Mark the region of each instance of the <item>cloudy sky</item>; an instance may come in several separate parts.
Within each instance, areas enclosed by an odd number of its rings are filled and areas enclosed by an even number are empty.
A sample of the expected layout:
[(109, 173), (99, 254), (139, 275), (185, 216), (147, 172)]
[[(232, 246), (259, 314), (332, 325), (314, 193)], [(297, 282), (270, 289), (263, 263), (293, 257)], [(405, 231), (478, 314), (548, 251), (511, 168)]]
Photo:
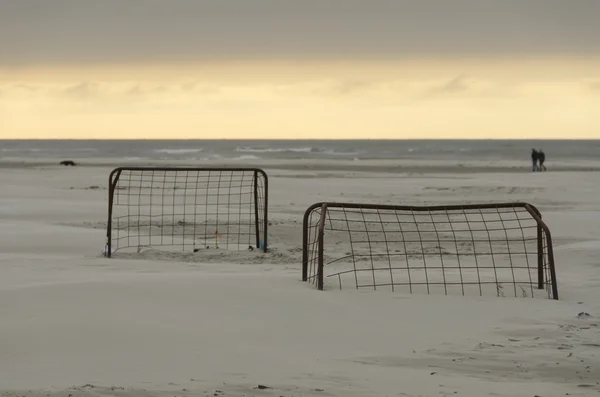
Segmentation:
[(0, 0), (0, 138), (400, 138), (600, 138), (600, 36), (600, 0), (416, 0), (213, 0)]

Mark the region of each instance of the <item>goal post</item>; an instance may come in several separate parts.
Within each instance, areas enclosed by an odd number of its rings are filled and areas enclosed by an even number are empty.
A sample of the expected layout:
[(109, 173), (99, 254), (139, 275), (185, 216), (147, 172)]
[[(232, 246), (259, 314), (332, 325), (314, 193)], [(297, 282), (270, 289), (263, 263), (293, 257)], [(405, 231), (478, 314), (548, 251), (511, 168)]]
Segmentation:
[(537, 297), (541, 291), (549, 298), (558, 299), (557, 285), (551, 233), (535, 206), (523, 202), (507, 203), (431, 206), (405, 206), (347, 203), (322, 202), (311, 205), (305, 212), (303, 222), (303, 251), (302, 280), (313, 283), (320, 291), (332, 286), (350, 285), (356, 288), (387, 289), (415, 292), (451, 294)]
[(108, 214), (105, 253), (107, 257), (120, 250), (154, 247), (169, 247), (183, 250), (222, 249), (239, 250), (243, 249), (267, 251), (268, 243), (268, 176), (261, 168), (207, 168), (185, 167), (118, 167), (109, 174)]

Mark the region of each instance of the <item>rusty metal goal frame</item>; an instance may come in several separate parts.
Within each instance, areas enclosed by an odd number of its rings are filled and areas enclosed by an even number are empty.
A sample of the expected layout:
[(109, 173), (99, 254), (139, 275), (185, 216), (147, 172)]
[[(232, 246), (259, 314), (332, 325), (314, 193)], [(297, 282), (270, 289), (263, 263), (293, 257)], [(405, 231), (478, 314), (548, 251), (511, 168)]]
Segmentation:
[(108, 209), (105, 254), (108, 258), (119, 249), (150, 247), (175, 247), (199, 249), (209, 248), (258, 249), (267, 253), (268, 241), (268, 176), (261, 168), (154, 167), (118, 167), (109, 174)]
[(535, 297), (541, 289), (550, 299), (559, 299), (551, 234), (537, 207), (524, 202), (481, 204), (425, 206), (405, 206), (349, 203), (321, 202), (311, 205), (305, 212), (303, 222), (303, 251), (302, 280), (313, 283), (319, 290), (325, 289), (325, 279), (337, 278), (340, 290), (344, 281), (351, 279), (357, 288), (374, 288), (389, 287), (392, 291), (403, 289), (411, 293), (421, 289), (427, 293), (442, 292), (447, 295), (456, 290), (463, 295), (477, 294), (481, 296), (492, 294), (503, 297), (514, 292), (514, 296)]

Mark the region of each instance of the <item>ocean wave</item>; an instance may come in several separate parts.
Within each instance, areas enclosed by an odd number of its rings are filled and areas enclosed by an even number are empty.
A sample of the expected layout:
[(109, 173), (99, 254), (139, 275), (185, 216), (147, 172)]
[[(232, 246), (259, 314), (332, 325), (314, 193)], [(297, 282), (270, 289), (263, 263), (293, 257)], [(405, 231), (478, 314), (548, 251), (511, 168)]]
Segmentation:
[(0, 150), (2, 152), (12, 153), (15, 152), (41, 152), (42, 150), (43, 149), (33, 148), (3, 148), (1, 149)]
[(236, 147), (235, 152), (246, 153), (301, 153), (317, 155), (346, 156), (354, 156), (360, 154), (360, 151), (351, 150), (321, 149), (313, 147), (301, 147), (279, 148), (259, 147), (255, 147), (247, 146), (245, 147)]
[(361, 152), (359, 151), (343, 151), (329, 150), (325, 150), (320, 153), (327, 155), (338, 156), (355, 156), (361, 154)]
[(311, 147), (289, 148), (275, 148), (253, 147), (236, 147), (235, 152), (248, 153), (282, 153), (287, 152), (302, 153), (306, 153), (317, 152), (319, 150)]
[(158, 149), (154, 150), (155, 153), (172, 154), (176, 155), (181, 154), (198, 153), (203, 151), (204, 149), (203, 148), (187, 149), (188, 148), (172, 149), (167, 148), (163, 149)]
[(263, 158), (253, 155), (242, 155), (237, 157), (232, 158), (228, 159), (234, 161), (255, 160), (259, 160)]

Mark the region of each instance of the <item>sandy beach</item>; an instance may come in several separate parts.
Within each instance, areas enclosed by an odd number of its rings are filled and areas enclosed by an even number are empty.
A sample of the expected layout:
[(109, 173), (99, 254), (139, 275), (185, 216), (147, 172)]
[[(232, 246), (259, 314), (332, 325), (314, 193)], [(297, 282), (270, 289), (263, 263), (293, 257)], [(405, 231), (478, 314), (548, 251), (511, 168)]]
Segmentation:
[[(115, 166), (137, 162), (79, 158), (80, 167), (61, 167), (52, 160), (4, 159), (0, 167), (0, 396), (50, 396), (73, 397), (98, 396), (460, 396), (584, 396), (600, 394), (600, 239), (598, 235), (600, 208), (600, 163), (557, 163), (547, 173), (531, 173), (523, 164), (458, 164), (406, 161), (324, 161), (310, 165), (300, 160), (275, 160), (229, 164), (262, 166), (269, 175), (270, 253), (197, 255), (187, 260), (174, 260), (154, 252), (110, 258), (102, 256), (106, 232), (108, 175)], [(560, 300), (411, 294), (349, 289), (321, 291), (301, 281), (302, 214), (309, 205), (321, 201), (344, 201), (389, 204), (445, 204), (526, 201), (538, 207), (553, 234)]]
[(600, 0), (581, 1), (365, 0), (145, 0), (0, 0), (0, 397), (600, 397)]

